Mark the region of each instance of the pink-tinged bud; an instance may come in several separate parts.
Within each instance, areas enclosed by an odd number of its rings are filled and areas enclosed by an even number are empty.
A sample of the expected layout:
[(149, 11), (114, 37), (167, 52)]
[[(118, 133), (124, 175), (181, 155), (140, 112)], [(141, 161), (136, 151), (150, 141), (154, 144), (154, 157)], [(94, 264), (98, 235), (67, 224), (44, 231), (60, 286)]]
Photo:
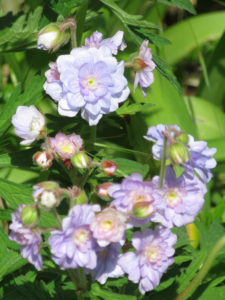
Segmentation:
[(87, 156), (84, 152), (80, 152), (76, 154), (72, 157), (71, 161), (74, 167), (78, 168), (79, 169), (85, 169), (89, 167), (90, 167), (91, 163), (91, 160), (89, 156)]
[(29, 227), (33, 227), (36, 226), (39, 220), (39, 216), (38, 211), (36, 207), (32, 205), (26, 205), (22, 210), (20, 216), (21, 220), (25, 226)]
[(102, 198), (106, 200), (109, 200), (110, 198), (109, 194), (108, 193), (108, 188), (113, 184), (110, 182), (106, 182), (108, 183), (104, 183), (98, 186), (97, 187), (97, 195)]
[(62, 197), (61, 189), (57, 183), (52, 181), (47, 181), (33, 186), (33, 195), (32, 193), (35, 202), (37, 202), (40, 207), (45, 209), (48, 210), (58, 206), (60, 204)]
[(143, 218), (149, 217), (154, 211), (154, 209), (152, 205), (152, 203), (148, 202), (140, 202), (136, 203), (133, 207), (133, 215), (138, 218), (142, 219)]
[(126, 224), (127, 216), (113, 208), (106, 208), (95, 216), (95, 218), (92, 223), (91, 222), (90, 228), (93, 233), (93, 237), (97, 240), (97, 242), (100, 247), (104, 247), (108, 245), (113, 242), (118, 242), (122, 241), (124, 237), (124, 233), (126, 228)]
[(172, 163), (176, 165), (180, 165), (186, 163), (190, 160), (190, 156), (187, 148), (184, 144), (180, 143), (175, 143), (171, 145), (168, 150), (168, 155)]
[(68, 169), (66, 170), (70, 170), (72, 164), (70, 159), (66, 159), (68, 160), (63, 161), (64, 166)]
[(62, 31), (61, 27), (55, 24), (50, 24), (46, 26), (39, 32), (38, 36), (37, 47), (39, 49), (55, 51), (61, 46), (65, 44), (69, 41), (70, 36), (69, 33), (69, 29), (63, 30)]
[(189, 138), (188, 139), (188, 134), (185, 133), (185, 132), (181, 132), (175, 135), (175, 139), (176, 141), (184, 144), (188, 144)]
[(101, 165), (101, 169), (103, 170), (105, 174), (109, 176), (113, 176), (115, 173), (118, 167), (117, 165), (114, 161), (110, 160), (105, 160), (103, 161), (102, 161)]
[(52, 158), (50, 154), (48, 152), (44, 151), (42, 152), (38, 152), (34, 154), (33, 159), (34, 163), (35, 163), (39, 166), (44, 169), (49, 169), (51, 167), (52, 163)]

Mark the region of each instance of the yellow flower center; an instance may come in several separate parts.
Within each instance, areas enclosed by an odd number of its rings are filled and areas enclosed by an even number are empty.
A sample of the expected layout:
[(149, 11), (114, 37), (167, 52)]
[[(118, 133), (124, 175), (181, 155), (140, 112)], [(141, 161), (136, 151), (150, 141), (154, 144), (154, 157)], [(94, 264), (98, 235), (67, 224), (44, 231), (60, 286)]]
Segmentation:
[(145, 255), (149, 262), (154, 263), (157, 261), (160, 255), (158, 246), (147, 246), (145, 250)]
[(177, 205), (181, 200), (179, 193), (173, 190), (171, 190), (167, 192), (166, 195), (166, 200), (169, 206), (173, 207)]
[(73, 153), (73, 147), (70, 145), (66, 143), (65, 143), (60, 146), (62, 147), (60, 147), (63, 152), (67, 153), (71, 154), (69, 153)]
[(90, 76), (88, 76), (86, 80), (86, 84), (89, 89), (93, 90), (97, 88), (98, 82), (96, 77), (92, 75)]
[(109, 220), (105, 220), (107, 221), (103, 221), (102, 224), (103, 229), (108, 230), (110, 230), (111, 229), (113, 225), (111, 221)]

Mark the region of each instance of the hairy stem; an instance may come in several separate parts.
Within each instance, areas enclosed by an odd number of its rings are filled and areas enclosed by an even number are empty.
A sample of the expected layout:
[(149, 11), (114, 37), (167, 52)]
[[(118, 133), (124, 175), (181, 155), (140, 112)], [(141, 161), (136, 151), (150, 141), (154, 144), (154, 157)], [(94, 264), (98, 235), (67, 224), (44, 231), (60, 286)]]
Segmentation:
[(76, 27), (72, 27), (74, 28), (70, 28), (70, 32), (71, 40), (72, 49), (77, 48), (77, 44), (76, 33)]
[(193, 293), (198, 286), (206, 275), (211, 267), (212, 264), (218, 253), (225, 245), (225, 236), (223, 236), (215, 245), (214, 247), (206, 259), (200, 270), (196, 276), (186, 288), (186, 289), (177, 296), (174, 300), (184, 300), (192, 293)]

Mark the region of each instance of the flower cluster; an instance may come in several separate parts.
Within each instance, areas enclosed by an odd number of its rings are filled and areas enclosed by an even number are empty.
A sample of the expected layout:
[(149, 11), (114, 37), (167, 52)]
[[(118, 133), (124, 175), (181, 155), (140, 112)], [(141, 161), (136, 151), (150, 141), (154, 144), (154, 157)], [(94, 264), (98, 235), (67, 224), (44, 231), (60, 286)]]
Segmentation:
[[(171, 165), (165, 165), (165, 175), (163, 179), (158, 176), (153, 177), (152, 180), (143, 180), (142, 175), (138, 173), (134, 173), (123, 179), (121, 183), (106, 182), (97, 188), (99, 196), (111, 201), (107, 206), (102, 208), (97, 204), (89, 204), (85, 191), (76, 186), (66, 189), (51, 181), (41, 183), (34, 186), (33, 196), (35, 207), (20, 206), (17, 212), (12, 215), (13, 222), (10, 226), (11, 232), (10, 238), (22, 245), (21, 255), (31, 262), (39, 271), (42, 267), (42, 259), (40, 254), (41, 236), (38, 230), (37, 219), (39, 213), (35, 213), (35, 209), (49, 211), (57, 215), (56, 208), (66, 196), (70, 203), (70, 209), (68, 215), (61, 221), (58, 215), (59, 227), (50, 230), (49, 244), (54, 262), (63, 270), (68, 269), (83, 268), (96, 280), (103, 284), (110, 277), (114, 278), (122, 276), (127, 273), (129, 280), (139, 284), (139, 289), (142, 294), (151, 290), (158, 285), (162, 276), (173, 262), (174, 248), (177, 239), (176, 235), (171, 232), (171, 228), (175, 226), (183, 226), (192, 222), (201, 210), (204, 203), (204, 196), (207, 190), (205, 181), (197, 176), (194, 170), (204, 170), (207, 175), (214, 161), (212, 155), (215, 151), (206, 147), (202, 150), (202, 142), (192, 142), (193, 138), (187, 135), (176, 126), (167, 126), (160, 125), (155, 128), (149, 128), (147, 138), (156, 142), (153, 148), (154, 157), (162, 160), (162, 150), (171, 161)], [(55, 138), (47, 138), (52, 156), (59, 156), (62, 161), (77, 155), (82, 147), (82, 141), (80, 137), (74, 134), (67, 136), (59, 132)], [(197, 158), (193, 163), (193, 168), (187, 168), (188, 162), (183, 163), (184, 171), (180, 176), (176, 175), (174, 168), (175, 160), (170, 159), (169, 148), (176, 143), (186, 147), (191, 159)], [(144, 225), (150, 227), (142, 231), (136, 230), (132, 238), (132, 246), (127, 247), (126, 242), (127, 229), (142, 227)], [(182, 159), (182, 153), (175, 154)], [(167, 151), (163, 151), (163, 147), (166, 147)], [(151, 223), (156, 225), (152, 229)], [(194, 145), (199, 145), (198, 150)], [(166, 138), (167, 143), (163, 143)]]
[[(63, 270), (69, 269), (84, 268), (85, 273), (102, 284), (109, 278), (116, 278), (128, 274), (128, 279), (139, 285), (139, 290), (143, 294), (155, 288), (168, 268), (174, 261), (174, 248), (177, 238), (170, 228), (183, 226), (192, 223), (204, 205), (204, 196), (207, 190), (206, 184), (212, 177), (211, 169), (217, 164), (213, 156), (217, 149), (207, 147), (207, 142), (195, 141), (193, 137), (185, 133), (176, 125), (159, 125), (149, 128), (145, 139), (155, 143), (152, 148), (154, 159), (162, 161), (160, 176), (144, 179), (142, 175), (136, 172), (114, 183), (113, 179), (96, 186), (96, 179), (119, 174), (119, 166), (114, 161), (106, 159), (99, 161), (98, 156), (92, 159), (86, 154), (81, 136), (75, 133), (67, 134), (59, 132), (54, 136), (47, 135), (45, 116), (33, 106), (19, 106), (12, 120), (16, 134), (23, 139), (21, 145), (29, 145), (37, 139), (44, 139), (40, 151), (34, 154), (33, 161), (45, 170), (50, 168), (54, 159), (62, 166), (74, 185), (66, 188), (53, 181), (46, 181), (33, 185), (33, 204), (20, 206), (12, 216), (10, 239), (21, 245), (21, 255), (26, 258), (39, 270), (43, 268), (41, 252), (42, 233), (49, 232), (50, 236), (48, 240), (53, 261)], [(125, 61), (118, 61), (115, 56), (119, 50), (124, 50), (126, 45), (123, 39), (123, 32), (119, 31), (111, 38), (103, 39), (103, 35), (96, 31), (90, 38), (86, 38), (84, 46), (73, 49), (68, 55), (60, 55), (54, 63), (50, 63), (50, 69), (45, 73), (46, 79), (44, 90), (58, 105), (59, 114), (73, 118), (81, 110), (81, 115), (91, 126), (97, 124), (103, 115), (113, 112), (128, 98), (130, 91), (124, 73)], [(138, 55), (128, 65), (136, 72), (134, 90), (139, 83), (144, 96), (153, 81), (153, 71), (155, 67), (147, 41), (143, 41)], [(42, 48), (56, 48), (67, 42), (67, 37), (61, 35), (61, 32), (51, 33), (52, 25), (57, 31), (62, 29), (52, 24), (39, 35), (39, 43)], [(40, 216), (46, 211), (54, 215), (57, 226), (49, 228), (41, 228)], [(57, 211), (62, 207), (69, 207), (67, 215), (62, 218)], [(85, 189), (85, 185), (94, 172), (95, 178), (89, 184), (90, 197)], [(175, 166), (179, 166), (183, 174), (177, 174)], [(57, 35), (62, 36), (59, 45), (57, 41)], [(98, 196), (102, 201), (103, 205), (97, 204)], [(45, 42), (48, 37), (52, 39), (52, 43)], [(65, 26), (71, 26), (67, 19)], [(96, 187), (95, 195), (92, 190)], [(61, 205), (64, 200), (68, 203)]]
[[(155, 143), (152, 148), (153, 155), (155, 160), (161, 160), (163, 155), (163, 146), (164, 138), (168, 139), (167, 140), (167, 157), (172, 159), (172, 162), (183, 165), (185, 172), (186, 176), (193, 176), (195, 171), (203, 182), (209, 182), (212, 176), (211, 169), (216, 166), (216, 162), (213, 156), (216, 152), (216, 148), (208, 148), (206, 141), (195, 141), (193, 136), (185, 134), (177, 125), (172, 125), (168, 126), (160, 124), (149, 128), (145, 137), (146, 139)], [(168, 151), (171, 149), (172, 147), (172, 151)], [(170, 152), (170, 157), (168, 155)]]

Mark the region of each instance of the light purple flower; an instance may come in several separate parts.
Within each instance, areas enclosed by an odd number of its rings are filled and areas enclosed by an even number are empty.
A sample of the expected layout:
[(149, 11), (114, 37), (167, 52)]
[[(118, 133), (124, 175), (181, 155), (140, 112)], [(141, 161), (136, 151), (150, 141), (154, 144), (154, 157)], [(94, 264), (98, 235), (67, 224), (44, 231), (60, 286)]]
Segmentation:
[[(216, 166), (216, 161), (212, 156), (217, 152), (216, 148), (208, 148), (206, 141), (195, 141), (192, 135), (188, 135), (188, 139), (187, 148), (189, 152), (190, 157), (190, 161), (184, 165), (185, 170), (185, 174), (190, 177), (194, 175), (193, 171), (197, 172), (203, 182), (209, 182), (212, 177), (211, 169)], [(144, 138), (155, 143), (155, 144), (152, 148), (154, 159), (158, 160), (162, 160), (163, 146), (164, 135), (168, 131), (172, 139), (174, 138), (176, 133), (180, 133), (181, 129), (176, 125), (168, 125), (170, 126), (160, 124), (159, 125), (150, 127), (148, 129), (147, 134)], [(167, 142), (167, 148), (170, 144), (169, 138)]]
[(49, 83), (51, 83), (55, 81), (59, 81), (60, 79), (60, 75), (57, 68), (57, 64), (53, 62), (50, 62), (49, 65), (50, 69), (45, 72), (45, 75), (47, 79), (48, 84)]
[(100, 210), (100, 205), (90, 205), (84, 204), (74, 206), (70, 211), (68, 217), (64, 218), (62, 224), (62, 230), (52, 231), (49, 239), (49, 243), (51, 247), (52, 257), (56, 264), (57, 264), (63, 269), (71, 269), (81, 267), (85, 267), (91, 269), (95, 269), (97, 262), (97, 258), (95, 249), (97, 245), (95, 241), (92, 236), (89, 226), (93, 220), (96, 212)]
[(92, 222), (90, 226), (91, 231), (92, 230), (94, 238), (96, 239), (99, 246), (104, 247), (108, 245), (112, 242), (120, 242), (124, 237), (124, 233), (126, 228), (126, 224), (127, 216), (113, 208), (108, 207), (110, 208), (106, 208), (96, 215)]
[(24, 226), (23, 222), (21, 220), (21, 212), (25, 206), (26, 205), (20, 205), (16, 212), (12, 214), (12, 222), (9, 227), (11, 231), (9, 238), (10, 239), (16, 242), (21, 245), (21, 254), (24, 258), (28, 259), (29, 262), (34, 265), (37, 270), (41, 270), (42, 268), (42, 257), (40, 253), (41, 242), (42, 240), (40, 235), (36, 229), (37, 228), (31, 228)]
[(132, 243), (133, 247), (137, 250), (134, 252), (128, 252), (122, 255), (119, 260), (118, 263), (122, 268), (128, 275), (128, 279), (135, 283), (139, 283), (139, 289), (142, 294), (153, 289), (158, 285), (163, 274), (174, 261), (173, 257), (175, 250), (172, 248), (175, 244), (177, 239), (176, 235), (172, 233), (168, 228), (164, 228), (160, 226), (157, 226), (154, 231), (148, 228), (141, 232), (136, 232), (133, 234)]
[(82, 147), (83, 143), (83, 142), (82, 138), (74, 133), (69, 135), (65, 135), (65, 134), (61, 132), (56, 135), (55, 138), (49, 138), (49, 140), (50, 146), (54, 154), (58, 155), (62, 160), (71, 159), (73, 155), (79, 152)]
[(155, 64), (152, 60), (152, 54), (151, 50), (148, 46), (148, 40), (145, 40), (141, 45), (138, 57), (134, 58), (133, 63), (133, 68), (135, 69), (136, 73), (134, 83), (134, 89), (135, 91), (139, 83), (144, 96), (146, 97), (147, 95), (147, 90), (153, 82), (154, 81), (154, 77), (152, 72), (155, 68)]
[(124, 41), (123, 38), (124, 32), (122, 31), (118, 31), (113, 37), (105, 39), (102, 39), (103, 37), (102, 33), (95, 31), (90, 37), (85, 39), (85, 47), (89, 48), (91, 47), (100, 48), (101, 46), (105, 46), (109, 48), (111, 50), (112, 54), (117, 55), (118, 51), (118, 49), (123, 51), (126, 47), (127, 46)]
[(34, 140), (38, 139), (44, 130), (45, 124), (45, 119), (43, 115), (38, 111), (34, 105), (30, 105), (32, 106), (19, 106), (17, 109), (16, 114), (13, 115), (12, 119), (12, 123), (15, 128), (15, 133), (24, 140), (19, 144), (23, 145), (30, 145)]
[[(183, 175), (177, 178), (175, 173), (172, 167), (166, 167), (164, 182), (162, 192), (160, 197), (161, 201), (165, 201), (166, 205), (165, 210), (165, 220), (162, 224), (167, 227), (180, 226), (186, 225), (193, 222), (196, 216), (201, 210), (204, 203), (204, 195), (206, 191), (205, 183), (204, 185), (195, 175), (193, 178), (189, 178)], [(160, 179), (158, 175), (152, 179), (152, 182), (159, 186)]]
[(44, 85), (45, 90), (58, 104), (58, 110), (59, 114), (70, 117), (75, 117), (80, 110), (82, 118), (88, 121), (90, 126), (96, 125), (103, 115), (115, 111), (118, 107), (119, 104), (127, 99), (130, 92), (127, 83), (127, 81), (123, 74), (124, 72), (124, 61), (118, 62), (112, 55), (111, 50), (107, 47), (103, 46), (98, 49), (96, 48), (79, 48), (73, 49), (69, 55), (63, 55), (58, 57), (56, 64), (61, 79), (50, 82), (46, 81)]
[(91, 272), (93, 278), (102, 284), (104, 284), (108, 278), (116, 278), (120, 277), (124, 275), (124, 271), (122, 269), (118, 264), (118, 260), (120, 256), (119, 250), (120, 250), (125, 241), (121, 242), (123, 243), (113, 243), (104, 248), (100, 247), (98, 247), (97, 252), (97, 265), (95, 269)]
[[(130, 224), (137, 226), (142, 226), (148, 224), (150, 221), (155, 222), (163, 222), (164, 204), (157, 195), (158, 191), (152, 183), (147, 181), (143, 182), (142, 175), (138, 173), (134, 173), (129, 176), (123, 180), (121, 184), (114, 184), (109, 187), (108, 190), (109, 195), (114, 199), (111, 204), (112, 207), (116, 207), (120, 211), (121, 211), (130, 215)], [(143, 204), (146, 209), (146, 218), (145, 215), (145, 210), (144, 213), (144, 217), (140, 218), (135, 217), (138, 207), (140, 203)]]

